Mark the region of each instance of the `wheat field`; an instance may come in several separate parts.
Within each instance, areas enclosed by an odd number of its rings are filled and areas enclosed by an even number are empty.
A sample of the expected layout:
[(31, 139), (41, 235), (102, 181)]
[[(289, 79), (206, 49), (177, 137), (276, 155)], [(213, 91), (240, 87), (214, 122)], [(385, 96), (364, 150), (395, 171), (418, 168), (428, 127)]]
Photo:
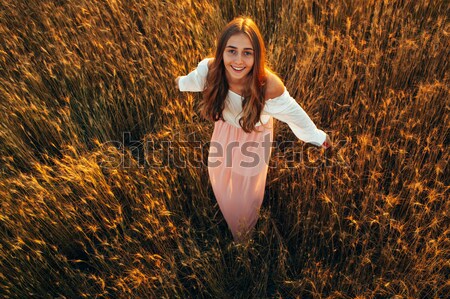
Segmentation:
[[(212, 0), (148, 1), (126, 0), (0, 0), (0, 201), (0, 297), (10, 298), (445, 298), (450, 291), (449, 166), (449, 91), (450, 11), (448, 1), (326, 0)], [(174, 85), (174, 77), (189, 73), (202, 58), (213, 54), (216, 37), (223, 25), (238, 15), (250, 15), (261, 29), (267, 48), (269, 65), (280, 75), (289, 91), (321, 129), (332, 137), (336, 146), (330, 152), (308, 146), (297, 140), (286, 124), (276, 121), (274, 143), (263, 204), (253, 238), (248, 244), (235, 244), (215, 200), (204, 161), (213, 124), (198, 117), (199, 93), (180, 93)]]

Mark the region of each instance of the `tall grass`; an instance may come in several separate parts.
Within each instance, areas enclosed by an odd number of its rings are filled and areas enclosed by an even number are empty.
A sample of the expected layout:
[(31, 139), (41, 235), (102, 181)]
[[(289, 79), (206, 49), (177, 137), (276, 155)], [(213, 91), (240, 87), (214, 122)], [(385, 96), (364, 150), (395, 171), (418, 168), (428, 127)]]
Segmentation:
[[(449, 196), (449, 92), (448, 61), (450, 45), (447, 1), (329, 1), (323, 0), (261, 1), (127, 1), (20, 0), (0, 2), (0, 158), (1, 164), (0, 199), (0, 295), (5, 298), (83, 298), (443, 298), (450, 291)], [(199, 118), (197, 105), (201, 95), (179, 93), (173, 83), (176, 76), (188, 73), (204, 57), (212, 54), (216, 35), (224, 24), (239, 14), (251, 15), (262, 30), (267, 45), (269, 63), (317, 125), (331, 135), (337, 148), (327, 153), (299, 143), (286, 147), (297, 139), (285, 124), (278, 122), (263, 206), (253, 239), (247, 245), (235, 244), (213, 196), (205, 166), (207, 145), (214, 125)]]

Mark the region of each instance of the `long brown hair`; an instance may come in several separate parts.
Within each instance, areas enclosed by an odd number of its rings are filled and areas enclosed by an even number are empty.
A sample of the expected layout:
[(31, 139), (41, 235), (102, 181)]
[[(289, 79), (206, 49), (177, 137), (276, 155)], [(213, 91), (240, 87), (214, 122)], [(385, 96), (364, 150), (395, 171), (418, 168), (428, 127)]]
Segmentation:
[(244, 131), (248, 133), (255, 129), (255, 125), (260, 119), (261, 113), (263, 109), (265, 100), (266, 79), (265, 68), (265, 47), (263, 39), (259, 30), (253, 20), (247, 17), (238, 17), (227, 24), (222, 31), (218, 39), (214, 60), (209, 68), (203, 95), (203, 100), (200, 106), (200, 114), (205, 118), (214, 121), (223, 120), (223, 111), (225, 104), (225, 99), (229, 90), (229, 85), (225, 73), (225, 69), (223, 59), (223, 54), (227, 43), (230, 37), (236, 34), (243, 33), (247, 35), (253, 47), (254, 53), (254, 63), (252, 69), (249, 74), (249, 82), (243, 91), (242, 114), (239, 123)]

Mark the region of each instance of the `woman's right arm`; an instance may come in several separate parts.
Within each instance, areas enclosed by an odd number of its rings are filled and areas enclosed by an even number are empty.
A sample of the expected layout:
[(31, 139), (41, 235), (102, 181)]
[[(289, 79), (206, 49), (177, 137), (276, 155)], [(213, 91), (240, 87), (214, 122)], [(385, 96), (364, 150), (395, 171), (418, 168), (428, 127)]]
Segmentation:
[(199, 62), (197, 68), (192, 71), (188, 75), (180, 76), (175, 79), (176, 84), (180, 91), (184, 91), (199, 92), (203, 91), (206, 82), (206, 78), (208, 73), (208, 62), (213, 58), (206, 58)]

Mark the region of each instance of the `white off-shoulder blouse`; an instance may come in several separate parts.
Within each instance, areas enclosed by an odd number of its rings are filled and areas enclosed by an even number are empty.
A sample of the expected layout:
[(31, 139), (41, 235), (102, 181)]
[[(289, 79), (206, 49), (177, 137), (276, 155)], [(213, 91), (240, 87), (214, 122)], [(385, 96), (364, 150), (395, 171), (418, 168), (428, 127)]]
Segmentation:
[[(304, 142), (311, 143), (317, 146), (321, 146), (326, 138), (326, 133), (318, 128), (298, 103), (290, 95), (286, 88), (282, 94), (275, 98), (267, 100), (261, 114), (261, 122), (256, 123), (256, 126), (266, 123), (273, 117), (288, 124), (290, 128), (297, 137)], [(180, 91), (200, 92), (204, 90), (204, 86), (206, 81), (206, 77), (208, 73), (208, 61), (214, 58), (206, 58), (199, 62), (197, 68), (185, 76), (181, 76), (178, 83)], [(239, 120), (242, 112), (242, 97), (233, 91), (229, 90), (225, 103), (225, 107), (223, 113), (223, 117), (226, 122), (240, 128)]]

